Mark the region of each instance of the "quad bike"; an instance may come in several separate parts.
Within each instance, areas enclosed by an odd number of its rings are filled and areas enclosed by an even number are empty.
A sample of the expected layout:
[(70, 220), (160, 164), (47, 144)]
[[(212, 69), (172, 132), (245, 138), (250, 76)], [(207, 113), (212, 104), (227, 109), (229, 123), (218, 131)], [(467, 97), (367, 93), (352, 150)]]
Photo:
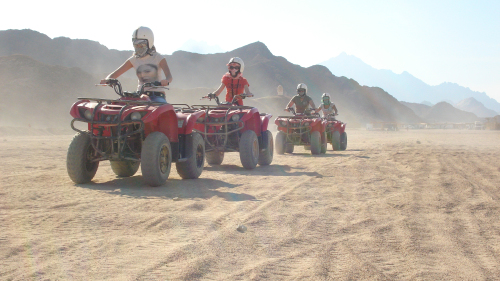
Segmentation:
[(326, 129), (327, 141), (331, 143), (333, 150), (346, 150), (347, 146), (347, 135), (345, 131), (346, 125), (347, 124), (335, 119), (335, 114), (329, 114), (322, 119), (325, 125)]
[[(113, 172), (120, 177), (129, 177), (135, 175), (140, 165), (144, 181), (151, 186), (159, 186), (165, 183), (169, 175), (172, 162), (176, 162), (176, 167), (179, 174), (183, 179), (199, 178), (203, 170), (205, 154), (205, 146), (202, 136), (192, 130), (195, 122), (202, 112), (184, 113), (176, 113), (172, 104), (151, 101), (149, 97), (144, 94), (144, 87), (159, 88), (160, 82), (145, 83), (138, 92), (123, 92), (119, 81), (115, 79), (109, 79), (107, 84), (98, 84), (111, 86), (120, 97), (119, 99), (81, 98), (71, 106), (70, 114), (75, 118), (71, 121), (71, 128), (78, 132), (73, 139), (69, 147), (67, 157), (67, 170), (70, 178), (76, 183), (86, 183), (91, 181), (95, 175), (100, 161), (109, 160)], [(89, 124), (87, 130), (80, 130), (73, 125), (77, 121)]]
[(227, 102), (221, 103), (216, 96), (210, 94), (201, 98), (204, 99), (215, 99), (217, 105), (192, 105), (193, 110), (199, 110), (204, 113), (198, 119), (194, 130), (203, 136), (205, 143), (207, 163), (211, 165), (220, 165), (223, 161), (225, 152), (239, 152), (241, 162), (244, 168), (249, 169), (254, 169), (257, 164), (263, 166), (272, 163), (274, 146), (272, 133), (267, 128), (272, 115), (264, 113), (259, 113), (257, 108), (249, 106), (239, 106), (236, 99), (248, 97), (245, 93), (234, 97), (232, 102)]
[(313, 113), (307, 110), (304, 114), (295, 112), (293, 108), (288, 108), (289, 111), (292, 112), (293, 116), (278, 116), (275, 121), (275, 123), (278, 127), (278, 132), (276, 136), (276, 150), (278, 154), (293, 153), (295, 145), (304, 145), (305, 148), (311, 150), (311, 154), (321, 154), (326, 153), (327, 141), (325, 130), (325, 126), (318, 114)]

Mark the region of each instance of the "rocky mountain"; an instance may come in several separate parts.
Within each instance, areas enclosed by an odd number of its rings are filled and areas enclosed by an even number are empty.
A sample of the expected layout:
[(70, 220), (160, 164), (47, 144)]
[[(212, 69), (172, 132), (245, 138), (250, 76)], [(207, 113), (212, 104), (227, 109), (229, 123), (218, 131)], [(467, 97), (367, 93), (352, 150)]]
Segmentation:
[(451, 103), (456, 103), (467, 98), (472, 97), (481, 102), (485, 107), (500, 113), (500, 103), (486, 95), (486, 93), (482, 92), (473, 91), (469, 88), (463, 87), (455, 83), (446, 82), (436, 86), (430, 86), (406, 71), (400, 74), (397, 74), (389, 70), (379, 70), (372, 67), (365, 63), (360, 59), (354, 56), (343, 53), (336, 57), (319, 64), (328, 67), (334, 75), (350, 77), (354, 79), (363, 85), (381, 87), (397, 99), (403, 101), (416, 103), (425, 100), (434, 103), (442, 101), (451, 101)]
[(416, 103), (400, 102), (410, 108), (420, 117), (426, 122), (431, 123), (468, 123), (480, 120), (474, 113), (464, 111), (456, 108), (452, 105), (446, 102), (440, 102), (432, 106)]
[(0, 31), (0, 56), (8, 56), (16, 54), (20, 54), (28, 56), (40, 62), (50, 65), (56, 65), (68, 67), (77, 67), (88, 73), (97, 74), (100, 76), (106, 75), (117, 68), (128, 58), (132, 55), (132, 51), (125, 51), (111, 50), (95, 41), (78, 39), (71, 39), (64, 37), (60, 37), (52, 39), (46, 35), (36, 31), (26, 29), (24, 30), (6, 30)]
[(471, 112), (475, 114), (479, 117), (493, 117), (497, 115), (497, 113), (496, 112), (485, 107), (482, 103), (471, 97), (463, 100), (459, 102), (454, 105), (455, 107), (464, 111)]
[[(273, 102), (276, 114), (282, 114), (288, 98), (275, 98), (277, 85), (282, 85), (286, 95), (293, 96), (296, 85), (301, 82), (308, 84), (310, 96), (318, 103), (323, 92), (330, 93), (343, 119), (353, 125), (363, 125), (368, 122), (377, 121), (413, 123), (421, 120), (413, 111), (399, 103), (396, 99), (380, 88), (361, 86), (354, 80), (343, 77), (335, 77), (326, 67), (317, 65), (306, 68), (288, 62), (285, 58), (273, 55), (263, 43), (256, 42), (226, 53), (210, 54), (205, 55), (181, 51), (165, 56), (167, 60), (174, 78), (172, 89), (168, 94), (167, 100), (172, 102), (178, 100), (187, 100), (199, 103), (198, 96), (194, 97), (193, 92), (199, 95), (201, 90), (214, 89), (219, 86), (222, 75), (227, 71), (226, 64), (230, 57), (239, 56), (245, 61), (244, 75), (249, 81), (252, 92), (256, 95), (256, 99), (248, 99), (247, 104)], [(8, 88), (5, 83), (16, 83), (23, 80), (42, 85), (42, 88), (29, 88), (29, 96), (36, 101), (37, 93), (41, 96), (40, 100), (49, 99), (48, 95), (57, 98), (73, 99), (80, 92), (88, 92), (91, 88), (95, 94), (94, 84), (104, 75), (120, 66), (130, 55), (131, 51), (110, 50), (96, 42), (88, 40), (74, 40), (66, 38), (58, 38), (52, 39), (38, 32), (29, 30), (0, 31), (0, 54), (6, 56), (1, 60), (2, 68), (13, 73), (9, 79), (4, 79), (0, 86), (4, 95), (7, 91), (22, 94), (27, 88)], [(129, 75), (122, 78), (125, 89), (133, 89), (133, 72), (129, 70)], [(61, 88), (61, 80), (69, 83)], [(26, 56), (11, 56), (17, 52)], [(69, 106), (65, 105), (63, 111), (67, 112)], [(24, 61), (16, 65), (15, 60)]]

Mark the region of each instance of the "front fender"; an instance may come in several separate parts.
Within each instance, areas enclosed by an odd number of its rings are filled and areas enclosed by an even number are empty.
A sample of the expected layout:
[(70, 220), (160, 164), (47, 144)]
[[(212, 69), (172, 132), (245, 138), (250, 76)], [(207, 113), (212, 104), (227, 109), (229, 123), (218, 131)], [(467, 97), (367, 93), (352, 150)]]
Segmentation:
[[(268, 125), (270, 120), (272, 116), (271, 114), (267, 114), (263, 116), (259, 116), (261, 117), (261, 131), (263, 132), (267, 130), (268, 130)], [(276, 121), (275, 122), (276, 124)]]
[(198, 111), (191, 114), (187, 117), (186, 122), (185, 134), (191, 134), (196, 124), (197, 120), (201, 117), (205, 116), (205, 111)]

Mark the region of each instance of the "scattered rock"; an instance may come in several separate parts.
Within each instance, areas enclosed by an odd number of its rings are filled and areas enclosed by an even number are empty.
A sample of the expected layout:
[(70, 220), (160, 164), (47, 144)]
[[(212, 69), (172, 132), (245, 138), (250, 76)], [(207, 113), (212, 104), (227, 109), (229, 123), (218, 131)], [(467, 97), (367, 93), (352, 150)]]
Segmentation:
[(174, 196), (173, 201), (179, 201), (182, 200), (178, 197), (175, 197)]
[(417, 140), (416, 142), (417, 144), (421, 144), (421, 142)]
[(8, 140), (6, 139), (2, 140), (5, 142)]
[(247, 231), (247, 227), (243, 225), (239, 225), (236, 230), (239, 232), (244, 233)]

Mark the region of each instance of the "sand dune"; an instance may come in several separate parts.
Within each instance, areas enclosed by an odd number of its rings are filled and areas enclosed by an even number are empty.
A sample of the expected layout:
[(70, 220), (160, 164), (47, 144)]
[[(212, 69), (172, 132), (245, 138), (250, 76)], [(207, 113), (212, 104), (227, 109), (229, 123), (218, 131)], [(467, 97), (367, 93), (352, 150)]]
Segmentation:
[[(181, 180), (174, 168), (167, 184), (158, 188), (147, 187), (142, 181), (140, 173), (132, 178), (116, 178), (107, 162), (101, 164), (93, 184), (75, 185), (67, 176), (65, 164), (66, 151), (72, 135), (15, 136), (4, 132), (0, 137), (0, 183), (0, 279), (6, 280), (367, 280), (494, 280), (500, 276), (500, 180), (498, 131), (448, 131), (442, 130), (386, 132), (350, 130), (348, 150), (340, 152), (328, 150), (327, 154), (314, 157), (299, 147), (294, 155), (275, 155), (272, 165), (249, 171), (242, 169), (237, 153), (228, 153), (222, 166), (207, 166), (199, 180)], [(241, 234), (235, 228), (244, 224), (248, 230)]]

